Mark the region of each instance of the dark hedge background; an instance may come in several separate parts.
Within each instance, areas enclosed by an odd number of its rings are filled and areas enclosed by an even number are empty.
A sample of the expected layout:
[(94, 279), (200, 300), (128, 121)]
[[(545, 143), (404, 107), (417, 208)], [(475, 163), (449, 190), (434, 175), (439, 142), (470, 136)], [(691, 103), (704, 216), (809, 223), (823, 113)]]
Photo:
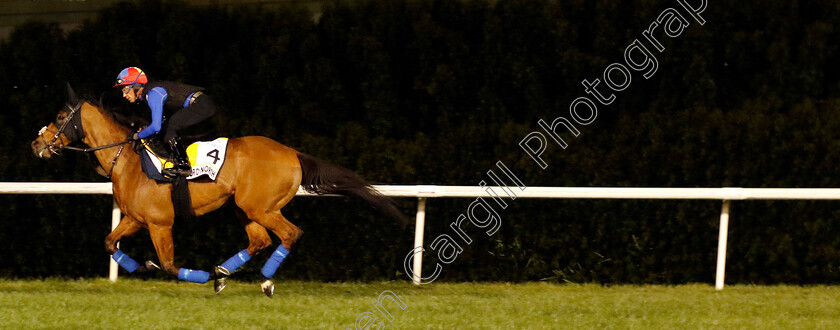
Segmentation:
[[(495, 1), (331, 1), (317, 19), (301, 7), (195, 7), (170, 1), (125, 2), (103, 10), (98, 18), (72, 31), (62, 32), (57, 24), (37, 22), (20, 25), (0, 47), (0, 181), (99, 181), (83, 155), (71, 154), (46, 162), (33, 157), (28, 145), (39, 128), (51, 120), (64, 101), (64, 82), (129, 114), (148, 116), (144, 107), (126, 104), (110, 86), (123, 66), (142, 66), (152, 79), (176, 80), (207, 87), (220, 109), (213, 121), (224, 136), (263, 135), (359, 172), (376, 184), (477, 185), (497, 160), (502, 160), (529, 186), (783, 187), (837, 187), (836, 165), (840, 159), (840, 49), (840, 2), (826, 0), (710, 1), (703, 27), (687, 16), (691, 25), (677, 39), (658, 34), (666, 50), (656, 54), (660, 69), (649, 80), (634, 72), (632, 84), (610, 106), (601, 106), (595, 124), (584, 126), (565, 151), (551, 144), (544, 156), (550, 167), (542, 171), (516, 144), (542, 120), (568, 115), (569, 103), (584, 93), (581, 80), (599, 78), (610, 63), (622, 61), (624, 49), (643, 32), (668, 6), (683, 11), (675, 1), (641, 0)], [(473, 241), (453, 263), (445, 266), (440, 280), (528, 281), (533, 280), (616, 283), (676, 283), (713, 281), (720, 201), (516, 200), (501, 213), (503, 228), (492, 237), (470, 228)], [(733, 203), (726, 280), (739, 283), (840, 283), (840, 203), (799, 201), (749, 201)], [(0, 277), (95, 277), (106, 275), (108, 258), (103, 245), (110, 219), (110, 196), (4, 195), (0, 197)], [(279, 278), (337, 281), (404, 279), (401, 261), (410, 250), (413, 236), (359, 201), (337, 198), (296, 198), (284, 212), (307, 233), (278, 274)], [(175, 225), (176, 262), (185, 267), (209, 269), (246, 246), (247, 240), (230, 207), (209, 216)], [(431, 199), (428, 208), (425, 247), (465, 210), (470, 199)], [(146, 231), (123, 241), (122, 249), (139, 260), (155, 257)], [(265, 256), (248, 263), (239, 279), (256, 278)], [(413, 216), (415, 199), (399, 199), (399, 206)], [(428, 253), (426, 275), (434, 268), (435, 257)]]

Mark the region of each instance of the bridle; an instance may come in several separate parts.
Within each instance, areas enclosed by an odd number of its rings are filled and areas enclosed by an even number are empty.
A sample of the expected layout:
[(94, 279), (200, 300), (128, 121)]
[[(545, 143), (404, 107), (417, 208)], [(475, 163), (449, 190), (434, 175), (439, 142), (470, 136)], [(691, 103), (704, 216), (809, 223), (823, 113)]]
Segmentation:
[[(57, 155), (61, 155), (61, 150), (65, 149), (84, 152), (89, 155), (90, 152), (106, 149), (119, 146), (120, 148), (111, 163), (111, 165), (105, 177), (110, 179), (117, 161), (119, 158), (126, 144), (132, 141), (126, 140), (100, 146), (88, 148), (81, 148), (65, 145), (60, 138), (60, 134), (64, 134), (70, 142), (81, 141), (85, 136), (80, 117), (75, 116), (80, 110), (83, 102), (79, 102), (74, 106), (66, 105), (70, 111), (64, 122), (59, 126), (57, 120), (53, 125), (60, 128), (56, 131), (50, 131), (46, 125), (39, 131), (38, 135), (43, 138), (46, 146), (45, 150), (47, 150), (52, 154)], [(54, 134), (53, 140), (47, 142), (43, 137), (43, 133), (49, 131)], [(65, 131), (69, 124), (73, 125), (71, 131)], [(98, 162), (97, 165), (104, 173), (104, 169)]]

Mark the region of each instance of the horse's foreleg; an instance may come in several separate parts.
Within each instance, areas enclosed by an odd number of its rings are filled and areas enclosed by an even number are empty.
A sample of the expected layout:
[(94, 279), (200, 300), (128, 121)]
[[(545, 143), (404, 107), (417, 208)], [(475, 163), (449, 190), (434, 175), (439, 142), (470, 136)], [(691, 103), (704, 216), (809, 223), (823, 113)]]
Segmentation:
[(197, 283), (205, 283), (209, 280), (210, 276), (209, 272), (198, 270), (194, 270), (183, 268), (177, 268), (174, 264), (174, 245), (172, 237), (172, 225), (154, 225), (150, 224), (149, 229), (150, 235), (154, 245), (155, 249), (164, 271), (178, 277), (179, 279)]
[(106, 237), (105, 242), (106, 249), (109, 254), (114, 254), (118, 249), (116, 245), (123, 237), (129, 236), (135, 233), (142, 228), (141, 224), (129, 216), (124, 216), (121, 220), (116, 228)]
[(271, 245), (271, 240), (265, 228), (247, 218), (243, 211), (237, 209), (237, 215), (244, 226), (249, 239), (249, 246), (224, 262), (223, 264), (215, 267), (214, 274), (214, 289), (216, 293), (221, 292), (226, 286), (225, 278), (227, 277), (248, 261), (253, 256), (257, 254), (266, 248)]
[(130, 257), (117, 248), (117, 243), (124, 237), (132, 235), (142, 228), (142, 225), (137, 221), (129, 216), (125, 216), (114, 230), (106, 237), (105, 242), (106, 249), (115, 261), (124, 269), (130, 273), (141, 272), (159, 268), (153, 262), (147, 261), (145, 265), (142, 266)]

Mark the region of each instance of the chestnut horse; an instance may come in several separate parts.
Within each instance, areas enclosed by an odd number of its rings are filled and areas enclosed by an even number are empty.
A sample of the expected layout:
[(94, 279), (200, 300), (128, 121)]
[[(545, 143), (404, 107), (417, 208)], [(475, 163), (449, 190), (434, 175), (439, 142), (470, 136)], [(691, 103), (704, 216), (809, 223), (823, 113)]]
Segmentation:
[[(274, 285), (270, 278), (304, 232), (283, 216), (281, 210), (295, 195), (299, 187), (317, 194), (337, 194), (362, 198), (384, 213), (407, 225), (407, 220), (388, 198), (381, 195), (359, 176), (351, 171), (298, 152), (269, 138), (256, 136), (229, 139), (225, 164), (214, 181), (190, 181), (188, 185), (193, 213), (198, 216), (220, 208), (230, 197), (234, 198), (237, 214), (249, 238), (249, 246), (209, 272), (175, 267), (172, 230), (175, 219), (175, 212), (170, 195), (171, 185), (148, 179), (141, 169), (139, 155), (126, 146), (130, 128), (119, 123), (113, 115), (95, 102), (79, 99), (68, 84), (68, 104), (57, 115), (56, 121), (43, 128), (31, 146), (36, 156), (46, 160), (63, 149), (81, 150), (94, 153), (98, 161), (98, 172), (109, 177), (113, 184), (113, 195), (124, 216), (117, 227), (105, 239), (106, 248), (120, 266), (130, 272), (151, 270), (159, 267), (149, 260), (142, 266), (117, 248), (117, 241), (147, 227), (163, 270), (183, 280), (200, 283), (213, 279), (217, 293), (225, 287), (224, 279), (253, 256), (271, 246), (272, 241), (266, 229), (277, 235), (281, 242), (262, 268), (261, 288), (267, 296), (272, 297)], [(91, 147), (84, 149), (67, 146), (74, 141), (80, 141)]]

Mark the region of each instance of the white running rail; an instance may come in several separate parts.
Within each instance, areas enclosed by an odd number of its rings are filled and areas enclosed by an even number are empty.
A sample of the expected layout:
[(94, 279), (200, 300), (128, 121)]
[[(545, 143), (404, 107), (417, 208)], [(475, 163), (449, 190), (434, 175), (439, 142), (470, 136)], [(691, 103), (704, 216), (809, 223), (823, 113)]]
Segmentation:
[[(522, 191), (516, 190), (517, 198), (603, 199), (689, 199), (722, 200), (715, 285), (717, 290), (723, 290), (724, 280), (730, 201), (735, 200), (840, 200), (840, 188), (652, 188), (630, 187), (528, 187)], [(418, 198), (416, 217), (414, 248), (423, 246), (426, 198), (456, 198), (487, 197), (486, 188), (475, 186), (396, 185), (376, 185), (375, 188), (385, 196)], [(112, 194), (112, 183), (82, 182), (63, 183), (53, 182), (0, 182), (0, 194)], [(422, 254), (414, 256), (414, 279), (421, 279)], [(112, 207), (112, 231), (121, 220), (121, 213), (115, 202)], [(111, 259), (110, 276), (111, 281), (117, 281), (117, 264)], [(316, 196), (299, 190), (297, 196)]]

